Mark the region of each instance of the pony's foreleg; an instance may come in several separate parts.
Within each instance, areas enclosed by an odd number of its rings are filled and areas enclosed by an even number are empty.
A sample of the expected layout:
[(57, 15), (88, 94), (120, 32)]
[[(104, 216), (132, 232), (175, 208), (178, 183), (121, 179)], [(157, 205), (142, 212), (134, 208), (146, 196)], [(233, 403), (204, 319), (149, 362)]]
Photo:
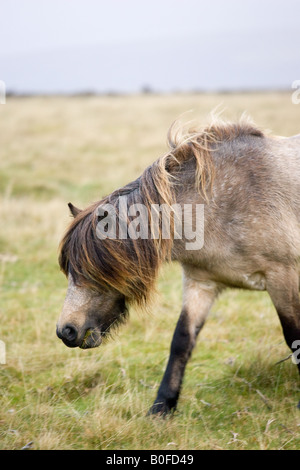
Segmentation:
[(299, 288), (299, 276), (297, 271), (293, 269), (285, 267), (281, 267), (274, 271), (267, 273), (266, 277), (267, 281), (266, 287), (276, 309), (280, 320), (286, 342), (293, 353), (294, 357), (294, 361), (297, 365), (300, 374), (300, 311)]
[(155, 401), (148, 414), (159, 414), (164, 415), (175, 409), (179, 396), (186, 365), (196, 341), (197, 336), (203, 325), (212, 305), (217, 293), (217, 287), (215, 283), (201, 283), (184, 276), (184, 282), (183, 303), (182, 310), (173, 337), (171, 345), (169, 360)]

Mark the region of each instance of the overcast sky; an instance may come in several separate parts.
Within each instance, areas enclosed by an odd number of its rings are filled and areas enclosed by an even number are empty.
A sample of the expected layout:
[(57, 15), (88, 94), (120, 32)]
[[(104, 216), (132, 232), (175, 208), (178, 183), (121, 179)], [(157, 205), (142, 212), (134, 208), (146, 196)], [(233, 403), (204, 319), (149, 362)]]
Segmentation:
[(104, 0), (0, 0), (1, 21), (0, 26), (0, 80), (4, 80), (8, 89), (23, 92), (70, 92), (86, 90), (105, 91), (136, 91), (145, 86), (161, 91), (197, 89), (276, 88), (290, 87), (292, 82), (300, 78), (300, 0)]

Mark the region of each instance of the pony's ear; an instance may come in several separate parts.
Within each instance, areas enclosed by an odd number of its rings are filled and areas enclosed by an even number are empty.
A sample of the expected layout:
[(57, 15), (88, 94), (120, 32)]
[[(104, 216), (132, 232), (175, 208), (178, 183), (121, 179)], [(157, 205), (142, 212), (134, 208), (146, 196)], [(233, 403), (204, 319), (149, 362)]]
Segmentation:
[(81, 210), (75, 207), (72, 203), (68, 203), (68, 206), (73, 217), (75, 218), (81, 211)]

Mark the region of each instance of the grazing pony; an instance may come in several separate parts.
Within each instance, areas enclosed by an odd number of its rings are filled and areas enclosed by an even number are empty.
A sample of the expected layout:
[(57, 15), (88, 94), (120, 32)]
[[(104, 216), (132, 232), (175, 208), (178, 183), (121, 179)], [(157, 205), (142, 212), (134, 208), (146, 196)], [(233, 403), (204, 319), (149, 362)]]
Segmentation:
[[(125, 321), (131, 304), (146, 305), (153, 291), (160, 266), (164, 261), (177, 260), (183, 267), (183, 299), (181, 313), (174, 333), (167, 367), (150, 413), (165, 414), (176, 408), (185, 369), (198, 335), (218, 294), (227, 287), (255, 290), (267, 290), (278, 313), (287, 345), (294, 351), (300, 344), (299, 259), (300, 255), (300, 135), (288, 138), (268, 136), (253, 124), (243, 119), (236, 123), (215, 122), (203, 130), (191, 130), (185, 133), (180, 127), (172, 126), (168, 135), (169, 151), (147, 168), (138, 179), (121, 188), (84, 210), (80, 210), (68, 204), (74, 217), (60, 245), (59, 264), (69, 281), (65, 302), (57, 326), (57, 334), (68, 347), (92, 348), (99, 345), (111, 328)], [(168, 236), (164, 236), (162, 218), (166, 214), (170, 215)], [(199, 243), (191, 243), (191, 233)], [(153, 216), (160, 222), (154, 226)]]

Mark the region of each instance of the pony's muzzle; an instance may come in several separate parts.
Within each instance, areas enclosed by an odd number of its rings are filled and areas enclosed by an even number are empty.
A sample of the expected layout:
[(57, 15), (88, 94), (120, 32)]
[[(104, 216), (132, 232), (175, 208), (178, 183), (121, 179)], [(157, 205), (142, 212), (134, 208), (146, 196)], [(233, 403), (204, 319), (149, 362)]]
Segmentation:
[(80, 332), (73, 324), (68, 323), (61, 328), (57, 325), (56, 333), (59, 339), (61, 339), (65, 345), (71, 348), (78, 347), (82, 349), (86, 349), (98, 347), (101, 344), (102, 340), (101, 330), (97, 328), (91, 328), (83, 329)]
[(82, 341), (79, 347), (82, 349), (88, 349), (97, 347), (101, 344), (102, 340), (101, 330), (97, 328), (88, 328)]
[(75, 326), (70, 324), (66, 324), (61, 330), (57, 327), (56, 333), (58, 337), (59, 338), (63, 341), (66, 346), (71, 347), (77, 347), (78, 345), (78, 332)]

